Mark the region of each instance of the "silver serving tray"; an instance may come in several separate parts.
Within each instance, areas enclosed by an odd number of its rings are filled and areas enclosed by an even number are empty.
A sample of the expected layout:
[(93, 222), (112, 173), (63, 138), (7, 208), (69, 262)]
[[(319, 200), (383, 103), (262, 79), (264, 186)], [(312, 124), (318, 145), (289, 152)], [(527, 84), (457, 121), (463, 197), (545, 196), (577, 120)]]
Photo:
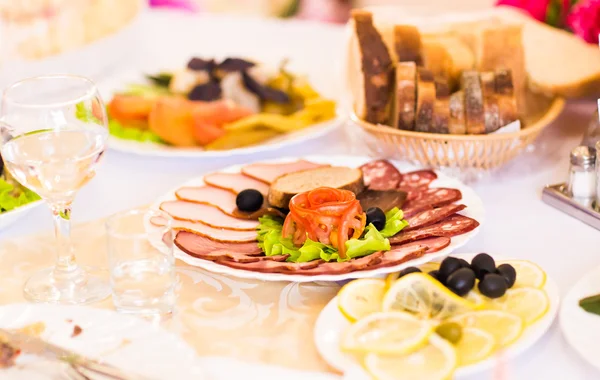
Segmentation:
[(546, 203), (575, 218), (576, 218), (593, 227), (600, 230), (600, 205), (597, 205), (598, 201), (594, 202), (577, 200), (569, 196), (566, 191), (566, 186), (565, 182), (560, 184), (552, 185), (548, 185), (543, 189), (542, 200)]

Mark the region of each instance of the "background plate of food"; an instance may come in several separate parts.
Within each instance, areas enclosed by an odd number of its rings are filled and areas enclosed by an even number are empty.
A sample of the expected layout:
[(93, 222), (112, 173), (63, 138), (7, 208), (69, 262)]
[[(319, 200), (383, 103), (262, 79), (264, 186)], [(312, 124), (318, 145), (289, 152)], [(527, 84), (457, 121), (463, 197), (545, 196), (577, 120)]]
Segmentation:
[(484, 217), (483, 204), (474, 191), (459, 181), (429, 170), (421, 170), (383, 160), (346, 156), (311, 156), (304, 158), (289, 158), (234, 166), (190, 180), (161, 197), (151, 206), (169, 213), (174, 219), (174, 228), (178, 231), (175, 242), (177, 246), (176, 257), (192, 265), (216, 272), (240, 277), (276, 281), (334, 281), (375, 276), (397, 271), (404, 267), (443, 257), (464, 244), (477, 233)]
[(3, 163), (0, 157), (0, 230), (6, 228), (14, 223), (27, 214), (31, 210), (36, 207), (40, 206), (43, 202), (37, 194), (19, 184), (4, 168)]
[(337, 115), (335, 102), (322, 96), (307, 80), (288, 69), (285, 61), (277, 67), (272, 68), (252, 60), (236, 57), (226, 57), (222, 59), (193, 57), (179, 70), (148, 75), (142, 80), (116, 91), (107, 101), (107, 112), (109, 116), (110, 147), (117, 150), (145, 155), (172, 157), (196, 156), (201, 157), (218, 157), (252, 153), (276, 149), (318, 138), (341, 125), (342, 119)]
[(413, 378), (442, 379), (459, 378), (504, 365), (503, 360), (516, 357), (532, 346), (548, 331), (558, 312), (560, 297), (558, 287), (539, 266), (529, 261), (492, 256), (482, 253), (453, 255), (441, 261), (430, 262), (419, 267), (388, 275), (386, 279), (366, 279), (353, 281), (344, 286), (337, 295), (321, 312), (315, 325), (314, 338), (318, 351), (328, 364), (342, 372), (352, 368), (353, 380), (373, 378), (402, 379), (409, 372)]

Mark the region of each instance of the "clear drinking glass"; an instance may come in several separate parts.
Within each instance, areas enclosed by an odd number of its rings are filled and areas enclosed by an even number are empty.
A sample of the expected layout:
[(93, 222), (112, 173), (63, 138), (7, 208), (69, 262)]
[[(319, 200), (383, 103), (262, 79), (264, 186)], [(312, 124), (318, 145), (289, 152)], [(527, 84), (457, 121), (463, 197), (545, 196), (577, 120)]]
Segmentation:
[(137, 209), (119, 213), (109, 218), (106, 222), (109, 264), (113, 301), (117, 311), (151, 315), (172, 313), (175, 303), (175, 288), (176, 282), (173, 249), (174, 232), (172, 228), (172, 220), (169, 215), (159, 210)]
[(106, 298), (111, 292), (106, 280), (77, 264), (71, 243), (70, 228), (71, 205), (78, 190), (94, 177), (97, 165), (104, 152), (108, 135), (106, 114), (104, 104), (94, 83), (87, 78), (75, 76), (57, 75), (35, 77), (23, 80), (10, 86), (5, 90), (0, 111), (0, 141), (2, 157), (10, 175), (23, 185), (40, 195), (49, 205), (53, 215), (55, 227), (57, 258), (55, 266), (35, 274), (25, 283), (24, 294), (29, 301), (79, 304), (94, 302)]

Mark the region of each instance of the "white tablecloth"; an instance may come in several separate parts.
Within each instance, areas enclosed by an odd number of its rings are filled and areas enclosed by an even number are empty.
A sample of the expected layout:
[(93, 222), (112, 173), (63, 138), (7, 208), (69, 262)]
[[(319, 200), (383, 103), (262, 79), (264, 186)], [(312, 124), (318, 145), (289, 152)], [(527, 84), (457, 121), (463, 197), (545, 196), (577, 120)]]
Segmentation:
[[(563, 296), (583, 273), (600, 264), (600, 232), (544, 204), (540, 198), (543, 185), (564, 181), (568, 168), (568, 151), (580, 142), (583, 131), (593, 112), (593, 101), (570, 105), (557, 122), (544, 131), (534, 148), (492, 175), (472, 184), (486, 205), (486, 219), (480, 234), (460, 251), (465, 252), (486, 252), (532, 260), (540, 264), (558, 284)], [(152, 12), (144, 15), (139, 25), (144, 38), (110, 68), (105, 69), (95, 78), (107, 96), (110, 90), (127, 79), (139, 76), (140, 69), (146, 72), (160, 68), (178, 67), (186, 63), (191, 55), (219, 55), (234, 54), (245, 55), (276, 63), (283, 57), (291, 57), (294, 69), (306, 72), (324, 94), (338, 97), (342, 92), (338, 76), (343, 46), (343, 28), (309, 23), (250, 20), (221, 16), (188, 16), (174, 13)], [(205, 172), (242, 161), (274, 157), (313, 154), (364, 153), (357, 141), (352, 148), (347, 136), (334, 133), (314, 143), (242, 159), (234, 157), (218, 160), (149, 158), (109, 151), (97, 177), (81, 191), (74, 206), (73, 220), (77, 222), (91, 220), (125, 209), (148, 203), (177, 184)], [(585, 362), (567, 345), (556, 322), (547, 335), (532, 348), (517, 359), (506, 363), (506, 379), (598, 379), (600, 374)], [(0, 232), (0, 239), (51, 229), (50, 213), (43, 207), (35, 210), (11, 228)], [(81, 65), (94, 65), (94, 57), (81, 56)], [(493, 379), (492, 372), (472, 379)]]

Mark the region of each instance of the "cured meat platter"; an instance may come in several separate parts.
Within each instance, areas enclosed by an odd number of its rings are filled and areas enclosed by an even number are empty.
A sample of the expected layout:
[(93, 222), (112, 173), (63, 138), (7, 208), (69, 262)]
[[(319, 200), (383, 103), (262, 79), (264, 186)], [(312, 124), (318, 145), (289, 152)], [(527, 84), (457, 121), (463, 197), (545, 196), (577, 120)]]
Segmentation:
[[(338, 281), (382, 275), (444, 257), (465, 244), (477, 234), (484, 218), (483, 203), (473, 190), (457, 180), (431, 170), (419, 170), (399, 163), (354, 156), (311, 156), (299, 158), (288, 158), (234, 166), (190, 180), (157, 199), (150, 207), (164, 210), (174, 218), (173, 227), (177, 230), (175, 256), (188, 264), (214, 272), (240, 277), (273, 281)], [(256, 210), (250, 210), (251, 203), (258, 203)], [(307, 220), (306, 214), (319, 219)]]

